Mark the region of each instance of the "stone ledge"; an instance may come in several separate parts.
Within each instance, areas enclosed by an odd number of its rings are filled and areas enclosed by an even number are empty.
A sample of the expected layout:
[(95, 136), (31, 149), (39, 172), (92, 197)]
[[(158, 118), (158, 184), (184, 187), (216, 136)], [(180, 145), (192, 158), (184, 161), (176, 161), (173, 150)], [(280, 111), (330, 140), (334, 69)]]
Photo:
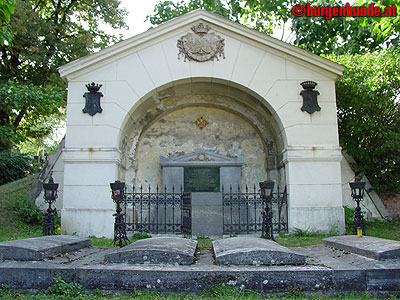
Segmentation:
[(159, 292), (199, 293), (213, 286), (222, 284), (240, 289), (248, 289), (267, 293), (286, 292), (290, 290), (299, 290), (307, 292), (321, 292), (325, 294), (335, 294), (349, 292), (387, 293), (391, 294), (396, 293), (400, 290), (400, 269), (382, 270), (334, 270), (323, 268), (298, 267), (292, 268), (252, 270), (248, 269), (238, 270), (228, 267), (216, 270), (205, 270), (187, 269), (183, 270), (163, 268), (146, 269), (137, 265), (130, 267), (124, 265), (75, 267), (37, 266), (27, 265), (27, 263), (17, 264), (11, 263), (6, 266), (0, 266), (0, 284), (7, 284), (10, 288), (25, 289), (46, 289), (54, 283), (54, 277), (60, 277), (67, 282), (75, 282), (81, 284), (86, 290), (125, 291), (130, 292), (135, 289), (142, 290), (153, 290)]
[(31, 238), (20, 240), (8, 241), (0, 243), (0, 260), (11, 260), (34, 261), (45, 259), (56, 255), (74, 251), (91, 246), (91, 240), (88, 238), (80, 238), (76, 236), (60, 235), (55, 235), (51, 236), (46, 236)]
[(366, 236), (360, 237), (353, 235), (349, 235), (345, 236), (338, 236), (326, 238), (322, 240), (323, 245), (334, 248), (355, 253), (360, 255), (378, 260), (393, 259), (400, 258), (400, 242), (391, 240)]
[(230, 238), (213, 241), (213, 246), (215, 258), (217, 264), (232, 265), (304, 265), (306, 262), (306, 257), (291, 250), (273, 241), (254, 237), (233, 237), (235, 238)]
[(146, 264), (166, 264), (189, 265), (193, 263), (195, 251), (197, 246), (197, 241), (176, 237), (157, 237), (153, 238), (140, 240), (133, 243), (105, 256), (105, 261), (112, 263)]

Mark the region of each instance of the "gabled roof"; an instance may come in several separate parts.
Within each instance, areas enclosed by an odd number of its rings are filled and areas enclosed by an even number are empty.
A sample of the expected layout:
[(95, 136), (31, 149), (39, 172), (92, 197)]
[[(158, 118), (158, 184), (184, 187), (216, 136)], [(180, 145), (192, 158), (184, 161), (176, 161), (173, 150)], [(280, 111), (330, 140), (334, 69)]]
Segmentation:
[(343, 73), (344, 67), (312, 53), (274, 38), (258, 31), (237, 23), (218, 15), (202, 9), (198, 9), (176, 18), (147, 31), (103, 49), (96, 53), (88, 55), (62, 66), (58, 69), (61, 77), (65, 79), (68, 75), (76, 72), (100, 62), (103, 62), (114, 57), (119, 54), (128, 51), (157, 38), (177, 30), (196, 21), (202, 20), (230, 31), (239, 37), (237, 39), (244, 38), (259, 43), (290, 56), (298, 60), (312, 64), (339, 77)]

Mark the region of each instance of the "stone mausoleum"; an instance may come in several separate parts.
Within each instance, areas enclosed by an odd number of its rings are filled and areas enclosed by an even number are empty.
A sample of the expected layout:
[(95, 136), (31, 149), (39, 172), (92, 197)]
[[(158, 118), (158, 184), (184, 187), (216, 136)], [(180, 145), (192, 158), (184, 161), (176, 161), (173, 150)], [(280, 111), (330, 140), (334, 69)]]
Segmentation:
[(343, 72), (343, 67), (330, 61), (209, 12), (196, 10), (117, 44), (63, 66), (59, 70), (61, 76), (68, 84), (67, 129), (62, 155), (54, 167), (55, 182), (60, 182), (60, 195), (57, 205), (61, 212), (63, 233), (113, 237), (115, 204), (110, 197), (110, 183), (116, 180), (124, 181), (129, 186), (155, 186), (192, 191), (193, 221), (193, 234), (220, 235), (221, 188), (253, 186), (264, 180), (273, 180), (276, 188), (287, 191), (287, 215), (289, 229), (319, 230), (344, 232), (343, 195), (349, 194), (347, 181), (354, 175), (343, 158), (339, 144), (335, 96), (335, 82)]

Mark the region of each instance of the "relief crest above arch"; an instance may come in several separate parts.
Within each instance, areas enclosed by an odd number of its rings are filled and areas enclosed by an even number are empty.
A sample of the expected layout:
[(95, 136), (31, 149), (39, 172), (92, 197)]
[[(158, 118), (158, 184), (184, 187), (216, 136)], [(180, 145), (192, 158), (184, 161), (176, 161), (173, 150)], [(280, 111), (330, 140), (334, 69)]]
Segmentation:
[(188, 33), (180, 38), (177, 42), (177, 46), (179, 50), (178, 59), (182, 56), (184, 57), (184, 60), (201, 62), (212, 61), (215, 59), (219, 60), (219, 57), (223, 57), (225, 60), (224, 49), (225, 43), (223, 38), (213, 32), (209, 33), (208, 32), (211, 28), (201, 22), (196, 25), (191, 27), (193, 32)]

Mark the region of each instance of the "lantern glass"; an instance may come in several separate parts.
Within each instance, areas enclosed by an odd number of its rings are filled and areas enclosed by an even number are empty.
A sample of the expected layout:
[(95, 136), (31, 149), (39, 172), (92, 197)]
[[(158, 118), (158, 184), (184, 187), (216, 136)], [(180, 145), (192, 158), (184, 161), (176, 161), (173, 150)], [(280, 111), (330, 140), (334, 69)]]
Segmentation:
[(351, 190), (351, 196), (356, 199), (362, 199), (364, 195), (365, 188), (366, 182), (351, 182), (353, 183), (349, 183)]
[(55, 200), (57, 197), (57, 190), (59, 185), (60, 184), (49, 181), (48, 183), (44, 183), (43, 186), (45, 195), (45, 199), (48, 200)]
[(123, 198), (124, 194), (125, 184), (125, 182), (115, 181), (114, 183), (110, 183), (110, 186), (112, 190), (112, 194), (114, 198)]
[[(274, 181), (263, 181), (265, 182), (260, 182), (259, 185), (261, 189), (261, 196), (262, 198), (267, 197), (272, 197), (274, 186)], [(266, 191), (269, 190), (269, 192)]]

